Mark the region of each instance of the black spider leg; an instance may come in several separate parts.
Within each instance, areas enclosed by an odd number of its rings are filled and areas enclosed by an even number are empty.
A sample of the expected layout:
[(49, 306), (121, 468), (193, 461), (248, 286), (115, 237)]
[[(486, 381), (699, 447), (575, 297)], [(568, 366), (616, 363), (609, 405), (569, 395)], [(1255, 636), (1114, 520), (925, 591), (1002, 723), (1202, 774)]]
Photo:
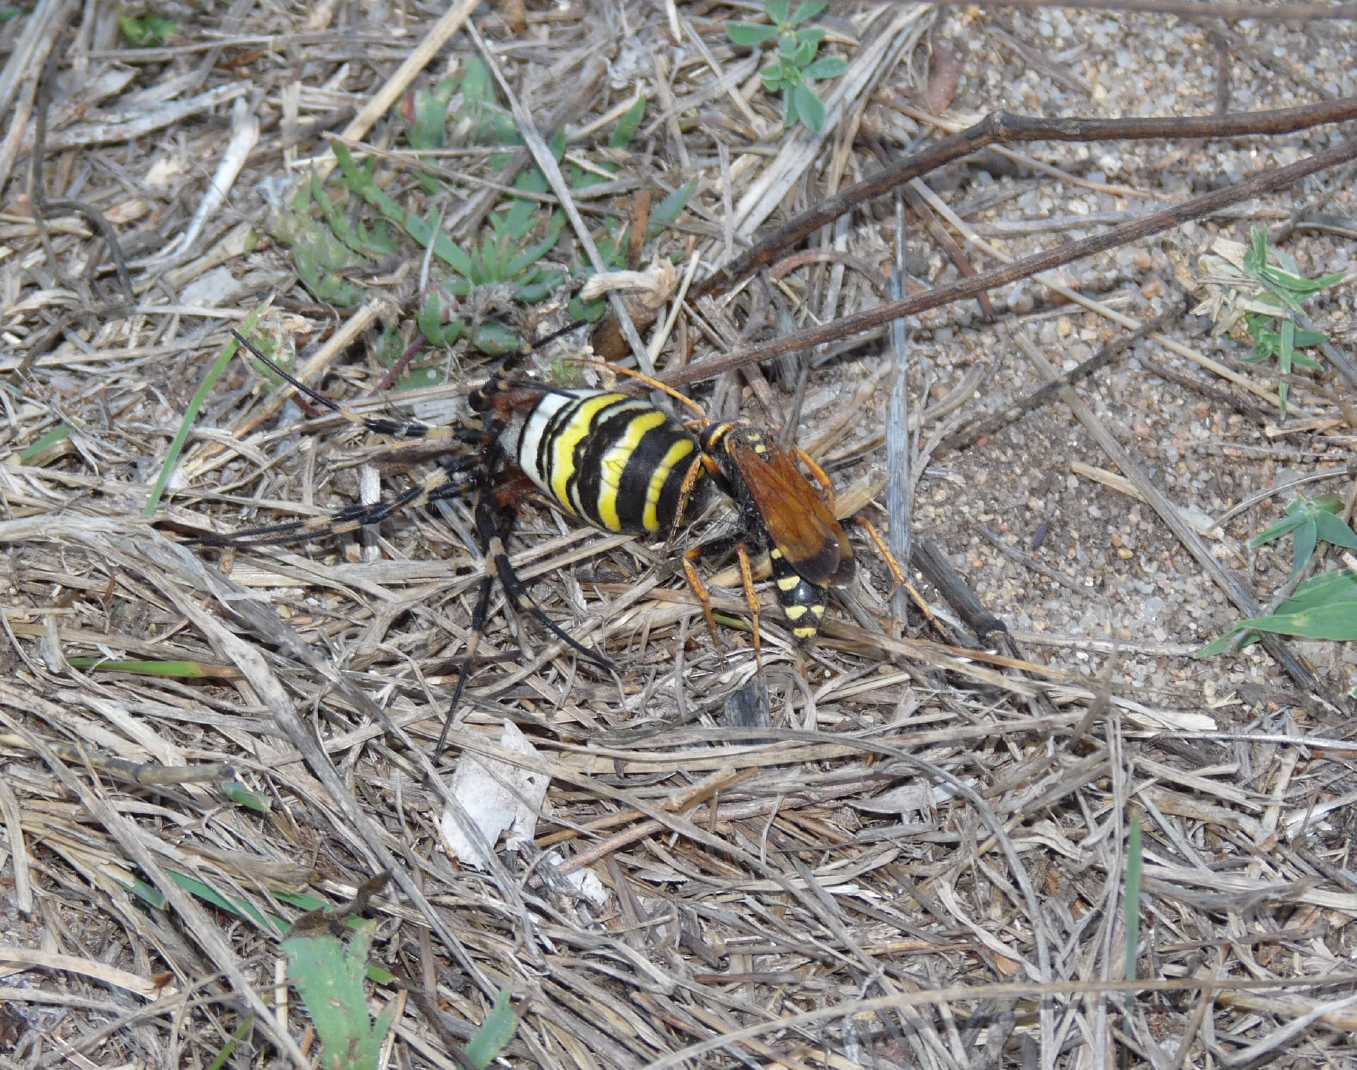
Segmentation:
[(480, 464), (479, 454), (442, 457), (438, 466), (419, 484), (390, 500), (348, 506), (329, 515), (253, 528), (227, 535), (204, 535), (191, 540), (191, 544), (232, 547), (255, 547), (281, 545), (291, 542), (346, 534), (365, 526), (377, 524), (402, 511), (456, 498), (472, 487), (474, 480), (457, 478)]
[(364, 426), (367, 430), (399, 439), (424, 438), (440, 430), (415, 421), (400, 421), (385, 417), (367, 417), (358, 415), (296, 378), (263, 353), (243, 335), (233, 329), (230, 333), (240, 346), (247, 350), (254, 358), (312, 402), (347, 420)]
[[(500, 499), (496, 492), (497, 484), (503, 480), (505, 465), (499, 456), (487, 458), (480, 474), (475, 512), (476, 534), (485, 562), (485, 575), (479, 583), (466, 650), (457, 668), (457, 677), (449, 707), (434, 754), (435, 762), (440, 758), (470, 675), (470, 668), (485, 629), (493, 585), (498, 581), (511, 612), (520, 614), (525, 610), (556, 639), (585, 659), (609, 672), (616, 672), (616, 665), (606, 657), (586, 647), (556, 624), (537, 603), (514, 569), (507, 550), (516, 514), (515, 506)], [(498, 447), (490, 447), (497, 455)]]

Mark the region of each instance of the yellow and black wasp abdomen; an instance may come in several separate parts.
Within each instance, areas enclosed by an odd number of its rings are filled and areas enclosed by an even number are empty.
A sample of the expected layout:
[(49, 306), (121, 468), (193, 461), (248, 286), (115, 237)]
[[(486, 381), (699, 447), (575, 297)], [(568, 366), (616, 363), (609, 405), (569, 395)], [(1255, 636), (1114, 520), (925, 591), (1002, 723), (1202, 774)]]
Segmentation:
[(795, 571), (779, 548), (772, 544), (770, 539), (769, 550), (772, 575), (780, 608), (791, 627), (793, 638), (802, 641), (807, 641), (816, 637), (825, 612), (827, 600), (827, 587), (809, 582)]
[[(487, 390), (479, 403), (499, 412), (498, 444), (502, 452), (540, 491), (570, 514), (606, 531), (654, 536), (672, 534), (690, 505), (698, 506), (708, 483), (701, 472), (694, 483), (689, 477), (694, 464), (701, 464), (697, 438), (669, 415), (643, 399), (603, 390), (514, 387)], [(685, 502), (685, 481), (691, 490)]]

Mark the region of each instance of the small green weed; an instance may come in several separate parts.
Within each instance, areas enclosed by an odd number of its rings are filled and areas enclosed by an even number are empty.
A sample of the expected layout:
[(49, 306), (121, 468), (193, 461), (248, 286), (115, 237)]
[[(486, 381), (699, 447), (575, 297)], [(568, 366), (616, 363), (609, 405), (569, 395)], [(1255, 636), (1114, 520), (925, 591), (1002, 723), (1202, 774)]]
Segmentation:
[[(1338, 640), (1357, 640), (1357, 576), (1345, 568), (1318, 575), (1300, 585), (1292, 596), (1281, 603), (1271, 614), (1238, 622), (1226, 633), (1198, 651), (1197, 657), (1202, 658), (1224, 653), (1242, 639), (1242, 646), (1258, 641), (1260, 633), (1267, 632), (1311, 639)], [(1339, 498), (1326, 497), (1318, 499), (1300, 498), (1288, 507), (1285, 518), (1253, 539), (1250, 545), (1256, 548), (1293, 533), (1292, 566), (1289, 582), (1294, 582), (1309, 563), (1321, 541), (1350, 550), (1357, 550), (1357, 534), (1337, 516), (1343, 504)]]
[(518, 1020), (510, 1004), (509, 994), (501, 989), (497, 996), (494, 1006), (482, 1025), (469, 1041), (464, 1052), (467, 1061), (479, 1070), (487, 1068), (509, 1044), (516, 1032)]
[(347, 944), (328, 932), (290, 936), (280, 944), (288, 962), (288, 981), (297, 989), (315, 1025), (322, 1049), (319, 1065), (326, 1070), (377, 1070), (383, 1043), (394, 1023), (400, 1004), (395, 1001), (388, 1003), (374, 1020), (368, 1014), (365, 984), (368, 954), (377, 924), (366, 920), (355, 927)]
[(1209, 312), (1216, 321), (1215, 330), (1222, 334), (1242, 320), (1254, 347), (1251, 354), (1242, 358), (1246, 363), (1277, 363), (1279, 373), (1278, 400), (1282, 415), (1286, 416), (1289, 386), (1286, 380), (1295, 367), (1315, 368), (1319, 366), (1307, 352), (1327, 342), (1325, 334), (1301, 328), (1295, 318), (1310, 297), (1345, 280), (1344, 273), (1334, 273), (1312, 279), (1304, 277), (1294, 259), (1284, 252), (1271, 247), (1266, 228), (1254, 227), (1247, 245), (1220, 238), (1212, 245), (1212, 252), (1202, 257), (1203, 281), (1210, 285), (1213, 295), (1196, 310)]
[[(1246, 328), (1254, 343), (1254, 352), (1246, 361), (1252, 363), (1269, 362), (1275, 358), (1282, 376), (1290, 375), (1293, 365), (1316, 369), (1319, 365), (1302, 351), (1328, 341), (1323, 333), (1298, 328), (1294, 318), (1309, 297), (1342, 281), (1345, 275), (1340, 272), (1309, 280), (1301, 275), (1294, 259), (1282, 251), (1271, 249), (1266, 228), (1256, 226), (1252, 231), (1249, 251), (1244, 260), (1245, 270), (1256, 279), (1260, 289), (1257, 300), (1269, 309), (1246, 312)], [(1285, 416), (1288, 384), (1283, 380), (1278, 384), (1279, 403)]]
[(1346, 569), (1339, 569), (1321, 574), (1304, 583), (1271, 614), (1238, 622), (1228, 632), (1197, 652), (1197, 657), (1202, 658), (1225, 653), (1242, 636), (1241, 645), (1246, 646), (1258, 641), (1263, 632), (1317, 640), (1346, 641), (1357, 640), (1357, 575)]
[(147, 14), (142, 16), (121, 15), (118, 19), (118, 28), (124, 39), (133, 47), (163, 47), (177, 31), (177, 24), (172, 20), (152, 14)]
[(1320, 540), (1348, 549), (1357, 550), (1357, 534), (1337, 516), (1343, 506), (1343, 500), (1335, 496), (1325, 496), (1315, 499), (1300, 497), (1287, 508), (1285, 518), (1251, 540), (1250, 547), (1257, 548), (1294, 533), (1292, 570), (1287, 582), (1295, 582), (1313, 555)]
[(825, 106), (810, 84), (815, 81), (838, 77), (847, 71), (846, 61), (834, 56), (816, 57), (825, 35), (824, 29), (801, 25), (823, 13), (828, 6), (828, 0), (804, 0), (791, 12), (791, 0), (765, 0), (765, 12), (773, 25), (735, 23), (728, 27), (727, 35), (734, 44), (754, 48), (776, 42), (776, 59), (761, 71), (761, 78), (768, 93), (782, 94), (784, 125), (789, 128), (799, 122), (817, 134), (824, 125)]
[[(378, 344), (378, 359), (402, 369), (397, 388), (437, 385), (453, 365), (444, 353), (411, 359), (428, 349), (445, 351), (459, 342), (494, 357), (515, 350), (523, 343), (514, 327), (523, 307), (542, 302), (571, 282), (583, 283), (593, 271), (549, 260), (565, 235), (566, 217), (550, 207), (547, 180), (535, 166), (518, 174), (488, 214), (481, 230), (466, 242), (454, 241), (443, 221), (450, 205), (465, 197), (464, 188), (432, 164), (395, 170), (375, 156), (359, 160), (342, 142), (333, 142), (336, 175), (326, 183), (313, 178), (299, 187), (270, 223), (271, 234), (290, 251), (299, 280), (316, 300), (343, 308), (362, 304), (393, 278), (405, 279), (396, 299), (418, 336), (391, 327)], [(471, 58), (456, 75), (408, 95), (401, 110), (408, 146), (422, 153), (469, 143), (494, 150), (486, 163), (492, 172), (502, 172), (512, 158), (507, 150), (521, 142), (510, 112), (499, 102), (491, 73), (480, 59)], [(566, 161), (563, 133), (550, 144), (573, 190), (609, 181), (622, 170), (619, 163)], [(623, 224), (610, 218), (595, 237), (608, 270), (625, 269), (629, 238)], [(646, 113), (646, 98), (638, 96), (615, 123), (606, 144), (619, 158), (638, 133)], [(675, 221), (696, 186), (689, 184), (669, 195), (649, 216), (648, 239)], [(583, 311), (591, 320), (602, 316), (607, 305), (600, 300)], [(412, 264), (419, 266), (420, 289), (411, 293)], [(579, 317), (582, 305), (576, 300), (571, 311)]]

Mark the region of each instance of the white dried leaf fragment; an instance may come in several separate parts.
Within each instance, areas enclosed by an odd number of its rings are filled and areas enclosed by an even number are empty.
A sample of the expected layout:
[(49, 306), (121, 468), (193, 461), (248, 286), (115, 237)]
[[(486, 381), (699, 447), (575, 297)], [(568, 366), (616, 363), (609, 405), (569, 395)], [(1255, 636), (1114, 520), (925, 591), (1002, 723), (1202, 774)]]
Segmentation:
[[(463, 753), (448, 784), (449, 792), (460, 806), (461, 814), (452, 806), (445, 807), (440, 824), (445, 849), (461, 863), (485, 869), (488, 861), (465, 827), (464, 818), (473, 823), (485, 845), (492, 850), (503, 832), (510, 831), (506, 846), (513, 847), (534, 838), (537, 819), (544, 801), (549, 778), (544, 774), (491, 758)], [(536, 749), (514, 724), (506, 723), (500, 741), (504, 749), (528, 756), (536, 756)]]

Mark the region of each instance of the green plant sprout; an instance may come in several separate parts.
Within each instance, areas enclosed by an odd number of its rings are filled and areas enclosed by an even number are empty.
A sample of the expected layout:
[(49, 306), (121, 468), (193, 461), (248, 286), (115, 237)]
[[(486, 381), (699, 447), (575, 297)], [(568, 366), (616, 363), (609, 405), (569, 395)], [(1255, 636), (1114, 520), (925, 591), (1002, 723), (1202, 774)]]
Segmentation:
[(1347, 569), (1338, 569), (1321, 574), (1300, 585), (1294, 595), (1284, 601), (1270, 614), (1237, 622), (1229, 631), (1197, 652), (1196, 657), (1205, 658), (1226, 652), (1238, 641), (1242, 647), (1257, 642), (1263, 632), (1316, 640), (1346, 641), (1357, 640), (1357, 575)]
[(125, 40), (134, 47), (163, 47), (177, 31), (177, 23), (172, 20), (153, 14), (136, 17), (124, 14), (119, 16), (117, 22), (119, 30)]
[[(1202, 658), (1225, 653), (1237, 643), (1248, 645), (1259, 640), (1259, 633), (1268, 632), (1310, 639), (1345, 640), (1357, 639), (1357, 576), (1346, 568), (1319, 575), (1300, 585), (1292, 596), (1267, 615), (1238, 622), (1224, 634), (1197, 652), (1197, 657)], [(1289, 506), (1283, 519), (1253, 539), (1249, 546), (1256, 548), (1294, 533), (1291, 573), (1288, 582), (1295, 582), (1309, 563), (1321, 541), (1350, 550), (1357, 550), (1357, 534), (1337, 516), (1343, 504), (1336, 496), (1316, 499), (1300, 498)]]
[(384, 1041), (401, 1006), (398, 1001), (390, 1001), (374, 1020), (369, 1017), (364, 983), (370, 946), (378, 925), (367, 920), (354, 929), (347, 944), (329, 932), (290, 936), (280, 946), (288, 960), (288, 981), (298, 990), (315, 1026), (321, 1045), (320, 1066), (327, 1070), (377, 1070)]
[(1300, 497), (1287, 507), (1285, 518), (1251, 540), (1250, 547), (1254, 549), (1275, 541), (1290, 533), (1294, 533), (1292, 569), (1287, 583), (1293, 582), (1299, 577), (1313, 555), (1320, 540), (1346, 549), (1357, 550), (1357, 534), (1337, 515), (1343, 507), (1343, 500), (1335, 496), (1326, 496), (1316, 499)]
[[(1244, 262), (1245, 270), (1255, 278), (1262, 290), (1256, 297), (1262, 304), (1275, 306), (1275, 311), (1250, 311), (1246, 313), (1246, 328), (1254, 343), (1254, 353), (1244, 359), (1251, 364), (1276, 360), (1282, 376), (1290, 375), (1293, 365), (1316, 369), (1319, 365), (1302, 351), (1322, 344), (1328, 340), (1323, 333), (1299, 328), (1294, 317), (1309, 297), (1342, 281), (1345, 275), (1341, 272), (1310, 279), (1303, 277), (1293, 258), (1279, 250), (1271, 249), (1266, 228), (1256, 227), (1251, 230), (1250, 248)], [(1283, 377), (1277, 386), (1281, 413), (1285, 416), (1288, 385)], [(1275, 260), (1279, 266), (1274, 266), (1269, 260)]]
[(734, 44), (754, 48), (776, 41), (776, 59), (761, 71), (761, 78), (768, 93), (782, 93), (784, 126), (789, 128), (799, 122), (817, 134), (822, 129), (825, 117), (825, 106), (811, 86), (812, 82), (841, 76), (847, 69), (846, 60), (834, 56), (816, 57), (825, 35), (824, 29), (801, 26), (821, 14), (828, 6), (828, 0), (803, 0), (792, 13), (791, 0), (765, 0), (765, 12), (773, 25), (735, 23), (728, 27), (727, 35)]
[(1254, 347), (1251, 354), (1242, 358), (1246, 363), (1278, 362), (1278, 401), (1282, 416), (1286, 416), (1289, 388), (1286, 378), (1296, 367), (1315, 368), (1319, 366), (1307, 352), (1328, 342), (1325, 334), (1300, 327), (1296, 318), (1308, 298), (1345, 280), (1342, 272), (1311, 279), (1304, 277), (1292, 256), (1271, 247), (1266, 228), (1254, 227), (1247, 246), (1221, 237), (1213, 243), (1212, 251), (1201, 258), (1203, 281), (1209, 286), (1211, 294), (1195, 311), (1212, 315), (1217, 333), (1225, 333), (1242, 320)]
[[(378, 357), (391, 366), (428, 349), (447, 350), (459, 342), (494, 357), (518, 349), (523, 343), (513, 327), (519, 307), (542, 302), (573, 280), (581, 284), (593, 271), (549, 260), (565, 232), (565, 216), (548, 205), (548, 183), (539, 169), (529, 166), (516, 176), (474, 239), (459, 244), (442, 225), (447, 203), (465, 194), (434, 167), (420, 166), (411, 177), (389, 171), (376, 156), (360, 160), (342, 142), (334, 142), (336, 173), (327, 184), (313, 177), (298, 188), (284, 210), (274, 213), (269, 232), (290, 251), (298, 279), (316, 301), (349, 308), (370, 300), (376, 277), (391, 276), (391, 261), (423, 262), (420, 291), (401, 297), (418, 334), (414, 342), (393, 326), (379, 342)], [(510, 112), (499, 103), (491, 73), (481, 60), (473, 58), (455, 75), (407, 96), (402, 111), (407, 145), (420, 152), (434, 152), (452, 143), (474, 143), (496, 149), (522, 143)], [(565, 161), (565, 136), (561, 132), (550, 146), (575, 191), (609, 180), (621, 170), (620, 164)], [(610, 218), (595, 237), (606, 270), (625, 269), (629, 238), (622, 223)], [(638, 96), (615, 123), (606, 144), (616, 152), (625, 151), (640, 129), (646, 113), (646, 98)], [(397, 389), (438, 385), (452, 365), (445, 357), (423, 357), (396, 381)], [(696, 185), (688, 184), (670, 194), (651, 214), (646, 238), (654, 237), (680, 215)], [(603, 300), (584, 307), (576, 300), (570, 310), (579, 318), (597, 319), (607, 310)], [(490, 170), (503, 171), (512, 157), (505, 151), (487, 160)]]

